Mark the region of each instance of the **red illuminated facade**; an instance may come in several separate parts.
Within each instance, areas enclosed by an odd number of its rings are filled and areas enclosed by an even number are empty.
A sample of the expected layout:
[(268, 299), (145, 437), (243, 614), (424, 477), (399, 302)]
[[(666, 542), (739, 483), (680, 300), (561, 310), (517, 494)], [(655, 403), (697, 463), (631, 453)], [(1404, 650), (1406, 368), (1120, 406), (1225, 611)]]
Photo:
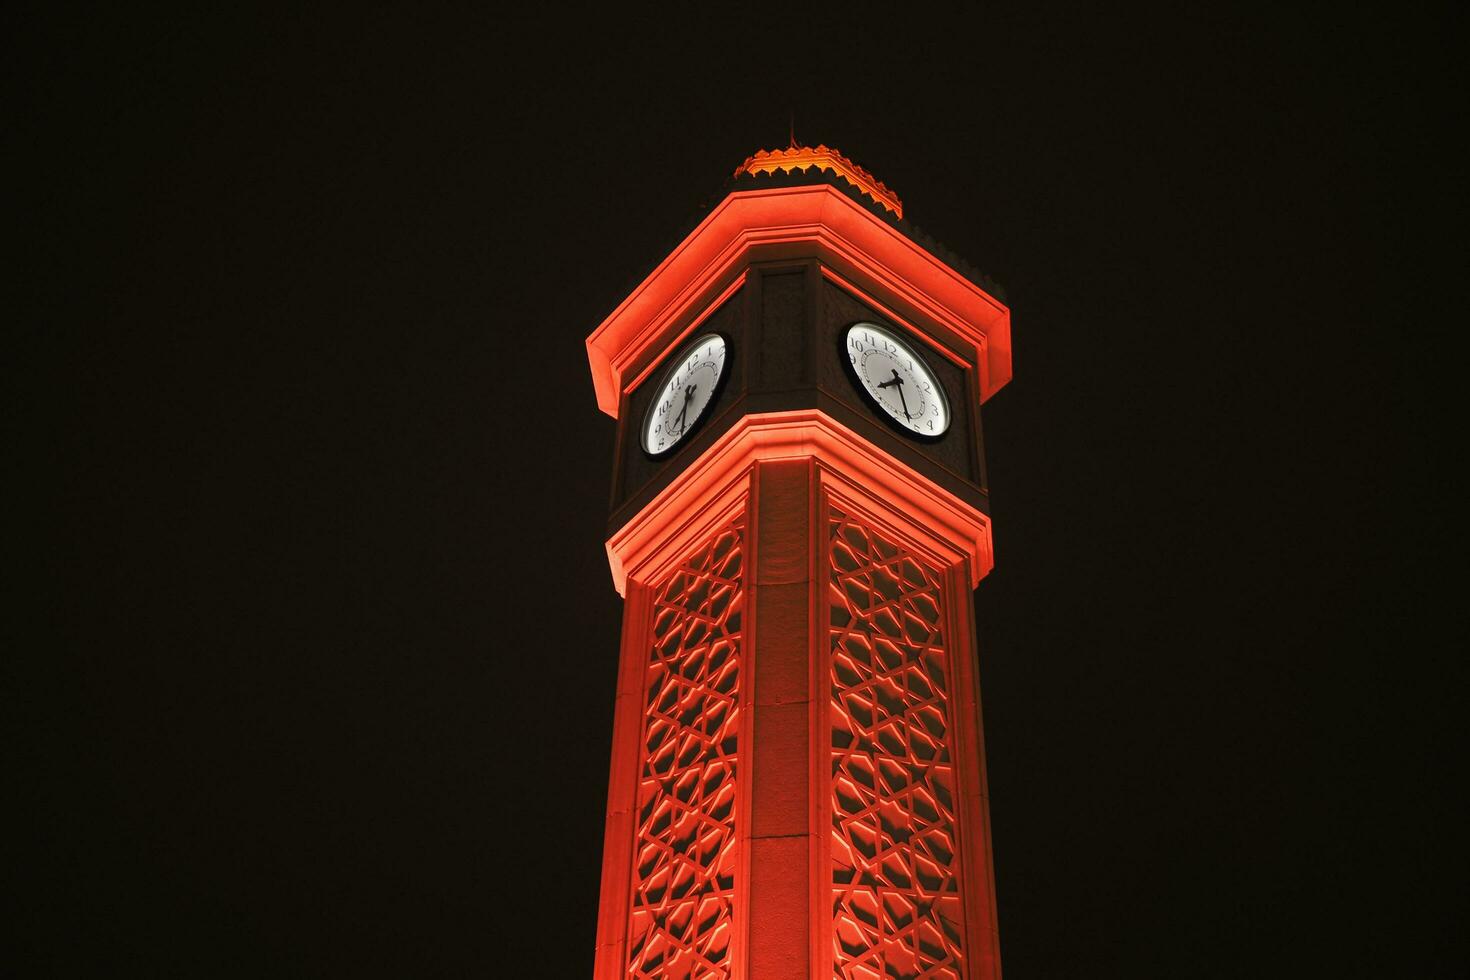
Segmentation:
[[(759, 154), (743, 165), (725, 198), (587, 340), (599, 405), (620, 420), (607, 556), (625, 601), (595, 968), (596, 978), (996, 978), (1000, 975), (983, 757), (972, 591), (992, 565), (979, 407), (1010, 375), (1009, 312), (987, 285), (898, 218), (897, 197), (860, 168), (823, 147)], [(941, 438), (913, 439), (883, 416), (842, 370), (841, 330), (868, 322), (899, 336), (933, 368), (955, 420)], [(692, 337), (723, 340), (726, 372), (695, 427), (682, 420), (674, 452), (647, 453), (640, 427), (659, 423), (661, 391), (682, 392), (686, 415), (695, 384), (676, 375)]]

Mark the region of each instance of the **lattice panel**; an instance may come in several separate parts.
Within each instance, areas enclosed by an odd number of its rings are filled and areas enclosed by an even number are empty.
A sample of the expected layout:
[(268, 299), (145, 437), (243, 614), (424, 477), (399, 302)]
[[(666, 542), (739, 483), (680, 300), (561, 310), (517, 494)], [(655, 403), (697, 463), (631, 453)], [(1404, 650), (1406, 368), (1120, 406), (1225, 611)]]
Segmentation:
[(962, 978), (964, 971), (954, 766), (950, 746), (949, 677), (942, 627), (941, 586), (930, 568), (871, 529), (833, 510), (830, 523), (830, 588), (833, 910), (835, 976), (847, 980), (887, 978)]
[(674, 572), (655, 602), (652, 645), (646, 675), (646, 706), (630, 928), (628, 976), (635, 978), (724, 978), (729, 976), (737, 844), (735, 820), (740, 643), (743, 599), (741, 581), (743, 521), (738, 521), (711, 538)]

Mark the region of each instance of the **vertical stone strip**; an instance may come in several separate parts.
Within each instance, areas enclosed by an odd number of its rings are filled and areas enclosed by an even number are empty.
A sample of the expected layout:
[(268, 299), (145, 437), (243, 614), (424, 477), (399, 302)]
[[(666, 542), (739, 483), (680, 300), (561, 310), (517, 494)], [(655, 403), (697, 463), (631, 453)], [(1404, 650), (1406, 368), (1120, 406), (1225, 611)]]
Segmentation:
[(754, 544), (754, 641), (751, 654), (754, 679), (754, 734), (750, 754), (751, 775), (749, 977), (764, 980), (808, 980), (811, 975), (810, 862), (814, 843), (810, 795), (812, 785), (810, 736), (812, 656), (811, 612), (815, 545), (812, 523), (814, 475), (810, 460), (765, 461), (756, 466)]

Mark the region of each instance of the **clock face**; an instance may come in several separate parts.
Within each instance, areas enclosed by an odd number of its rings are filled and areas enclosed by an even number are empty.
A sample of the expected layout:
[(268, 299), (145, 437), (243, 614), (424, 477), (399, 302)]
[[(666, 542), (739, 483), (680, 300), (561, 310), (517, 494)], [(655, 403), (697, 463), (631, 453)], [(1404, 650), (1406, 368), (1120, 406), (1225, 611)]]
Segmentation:
[(713, 402), (717, 387), (724, 375), (727, 346), (723, 336), (711, 333), (699, 337), (684, 348), (667, 369), (643, 423), (642, 446), (646, 453), (655, 457), (672, 451), (695, 426)]
[(939, 381), (922, 358), (900, 337), (891, 330), (869, 322), (859, 322), (846, 329), (843, 346), (852, 372), (864, 391), (877, 406), (899, 426), (908, 432), (922, 437), (937, 438), (947, 430), (950, 420), (949, 405)]

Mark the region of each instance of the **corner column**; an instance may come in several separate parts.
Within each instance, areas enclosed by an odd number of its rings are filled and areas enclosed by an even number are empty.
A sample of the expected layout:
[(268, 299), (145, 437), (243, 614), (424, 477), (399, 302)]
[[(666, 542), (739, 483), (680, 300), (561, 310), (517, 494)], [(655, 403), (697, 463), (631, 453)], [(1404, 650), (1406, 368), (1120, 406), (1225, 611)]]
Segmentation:
[(626, 974), (629, 901), (633, 867), (636, 818), (635, 809), (639, 772), (645, 677), (652, 598), (649, 588), (631, 580), (627, 585), (614, 716), (612, 750), (594, 970), (594, 980), (613, 980)]
[(814, 541), (817, 479), (810, 457), (757, 462), (753, 476), (753, 589), (752, 698), (751, 779), (748, 830), (748, 917), (747, 976), (764, 980), (808, 980), (815, 976), (811, 920), (815, 858), (819, 852), (811, 795), (814, 639), (812, 629), (817, 577)]

